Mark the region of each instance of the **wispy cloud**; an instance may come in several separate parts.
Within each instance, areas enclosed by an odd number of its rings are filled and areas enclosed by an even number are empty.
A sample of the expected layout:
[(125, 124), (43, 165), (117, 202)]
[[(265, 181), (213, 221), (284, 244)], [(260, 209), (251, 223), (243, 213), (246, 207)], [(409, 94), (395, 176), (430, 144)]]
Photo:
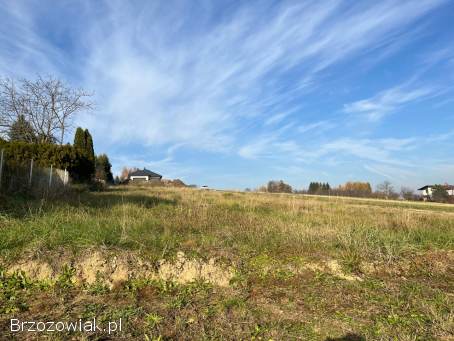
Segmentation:
[(277, 124), (281, 122), (287, 117), (291, 114), (287, 112), (288, 113), (282, 113), (276, 114), (270, 117), (265, 120), (265, 125), (272, 125)]
[(408, 163), (393, 156), (393, 152), (407, 150), (412, 147), (411, 143), (415, 140), (411, 138), (405, 139), (362, 139), (342, 138), (327, 143), (321, 146), (321, 153), (327, 154), (330, 153), (343, 153), (354, 156), (360, 159), (376, 161), (381, 163), (385, 163), (399, 165), (405, 165)]
[(315, 130), (319, 132), (322, 132), (334, 127), (335, 125), (334, 123), (326, 120), (315, 122), (313, 123), (300, 125), (298, 128), (298, 132), (302, 133), (306, 133)]
[[(134, 5), (130, 3), (114, 2), (99, 3), (85, 2), (77, 26), (78, 34), (72, 36), (71, 44), (85, 54), (75, 67), (84, 74), (83, 84), (96, 91), (102, 111), (92, 122), (96, 133), (113, 143), (121, 140), (140, 141), (151, 144), (184, 143), (199, 149), (221, 150), (236, 140), (232, 133), (246, 118), (261, 115), (271, 106), (280, 116), (264, 118), (270, 125), (284, 119), (290, 101), (298, 97), (306, 84), (317, 74), (337, 63), (397, 41), (396, 34), (444, 1), (386, 1), (371, 5), (360, 4), (353, 6), (337, 0), (322, 3), (305, 1), (290, 4), (285, 2), (274, 6), (243, 5), (220, 15), (208, 4), (198, 3), (196, 14), (187, 3), (166, 3)], [(32, 56), (43, 63), (38, 69), (62, 70), (61, 61), (70, 60), (72, 56), (42, 34), (41, 21), (35, 15), (38, 5), (13, 2), (6, 5), (2, 15), (18, 29), (1, 30), (1, 37), (9, 42), (0, 59), (5, 65), (18, 57)], [(352, 111), (371, 107), (365, 101), (352, 106)], [(286, 81), (289, 73), (294, 74), (293, 87)], [(102, 123), (108, 120), (115, 122), (114, 126), (108, 128)], [(71, 10), (65, 10), (65, 15), (71, 15)], [(99, 16), (100, 7), (105, 14)]]
[[(94, 115), (81, 116), (77, 122), (93, 131), (98, 149), (111, 153), (118, 163), (129, 160), (146, 165), (178, 171), (174, 155), (154, 156), (151, 161), (118, 149), (119, 145), (128, 146), (131, 150), (153, 148), (184, 154), (189, 152), (208, 153), (222, 153), (248, 160), (275, 159), (300, 167), (299, 162), (308, 162), (322, 158), (336, 162), (336, 155), (347, 155), (380, 163), (397, 164), (399, 160), (395, 153), (407, 151), (411, 144), (404, 139), (360, 138), (342, 129), (345, 117), (333, 119), (330, 114), (346, 102), (334, 89), (332, 97), (321, 91), (331, 80), (349, 75), (361, 77), (355, 67), (358, 61), (384, 60), (421, 37), (421, 28), (415, 33), (414, 27), (449, 1), (443, 0), (356, 2), (337, 0), (321, 1), (241, 2), (228, 6), (221, 2), (189, 1), (146, 2), (94, 1), (79, 1), (75, 7), (53, 2), (6, 1), (0, 10), (0, 74), (21, 77), (41, 73), (51, 73), (66, 79), (74, 85), (95, 91), (98, 110)], [(379, 120), (407, 105), (431, 98), (443, 92), (436, 83), (425, 83), (421, 81), (402, 84), (345, 105), (344, 111), (352, 115), (361, 115), (370, 121)], [(430, 60), (433, 65), (450, 53), (443, 49)]]
[(393, 113), (403, 106), (407, 104), (413, 103), (435, 96), (440, 93), (440, 89), (436, 87), (425, 86), (413, 87), (407, 84), (404, 84), (382, 91), (370, 98), (361, 100), (344, 105), (344, 112), (351, 114), (357, 114), (362, 116), (371, 121), (377, 121), (389, 114)]

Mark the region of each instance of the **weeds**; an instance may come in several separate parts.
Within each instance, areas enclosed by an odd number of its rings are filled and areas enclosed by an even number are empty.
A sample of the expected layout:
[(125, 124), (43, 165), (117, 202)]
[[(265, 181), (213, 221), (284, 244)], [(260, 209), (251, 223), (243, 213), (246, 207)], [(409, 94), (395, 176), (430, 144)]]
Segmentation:
[(65, 264), (62, 269), (61, 273), (58, 276), (57, 281), (56, 279), (56, 284), (59, 288), (66, 289), (70, 288), (74, 286), (74, 281), (75, 269), (69, 265)]
[[(0, 324), (5, 325), (11, 316), (41, 315), (49, 319), (91, 317), (106, 321), (122, 318), (128, 322), (121, 337), (134, 340), (201, 339), (280, 339), (339, 340), (351, 335), (360, 339), (392, 339), (415, 340), (448, 339), (453, 333), (453, 293), (454, 207), (427, 203), (407, 203), (388, 201), (248, 193), (247, 194), (138, 186), (93, 193), (82, 191), (59, 202), (30, 200), (18, 197), (7, 203), (2, 197), (0, 219), (0, 256), (3, 264), (14, 264), (16, 259), (26, 260), (29, 250), (47, 255), (62, 271), (51, 281), (37, 281), (20, 271), (9, 273), (0, 270)], [(175, 261), (179, 251), (206, 264), (212, 258), (233, 267), (234, 276), (227, 287), (218, 287), (201, 280), (183, 284), (172, 281), (131, 276), (125, 284), (111, 290), (100, 280), (80, 288), (76, 283), (76, 271), (71, 265), (75, 257), (84, 257), (84, 253), (101, 249), (113, 254), (132, 253), (154, 265), (160, 260)], [(40, 302), (52, 302), (44, 307)]]

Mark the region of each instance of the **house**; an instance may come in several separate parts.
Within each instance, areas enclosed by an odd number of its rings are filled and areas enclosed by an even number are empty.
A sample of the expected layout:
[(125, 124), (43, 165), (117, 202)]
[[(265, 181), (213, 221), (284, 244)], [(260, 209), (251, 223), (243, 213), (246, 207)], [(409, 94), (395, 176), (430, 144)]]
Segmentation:
[[(418, 189), (418, 191), (421, 191), (421, 194), (424, 199), (431, 199), (433, 194), (434, 188), (436, 185), (426, 185)], [(449, 196), (454, 196), (454, 186), (452, 185), (444, 184), (446, 185), (441, 185), (446, 191), (447, 192)]]
[(162, 179), (162, 175), (153, 172), (145, 168), (142, 170), (137, 170), (129, 174), (129, 180), (133, 182), (146, 181), (146, 182), (155, 181), (159, 181), (158, 182)]

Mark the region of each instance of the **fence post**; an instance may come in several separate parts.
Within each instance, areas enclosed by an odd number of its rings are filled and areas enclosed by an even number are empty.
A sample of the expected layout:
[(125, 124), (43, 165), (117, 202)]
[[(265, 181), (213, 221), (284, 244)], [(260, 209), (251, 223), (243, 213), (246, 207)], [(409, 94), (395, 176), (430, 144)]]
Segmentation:
[(30, 165), (30, 167), (29, 183), (29, 187), (33, 186), (32, 185), (32, 181), (33, 167), (33, 163), (34, 161), (32, 157)]
[(66, 169), (65, 167), (65, 188), (68, 183), (69, 181), (69, 175), (67, 170)]
[(49, 188), (51, 187), (52, 181), (52, 174), (53, 166), (52, 164), (50, 168), (49, 183)]
[(0, 155), (0, 188), (1, 190), (2, 181), (2, 177), (3, 163), (4, 155), (4, 151), (2, 148)]

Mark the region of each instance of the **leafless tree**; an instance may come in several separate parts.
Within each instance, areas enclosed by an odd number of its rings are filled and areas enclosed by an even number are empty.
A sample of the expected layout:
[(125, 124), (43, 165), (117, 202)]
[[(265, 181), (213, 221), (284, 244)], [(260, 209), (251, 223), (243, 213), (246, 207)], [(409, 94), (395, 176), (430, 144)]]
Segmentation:
[(17, 89), (13, 80), (8, 78), (6, 79), (0, 79), (0, 125), (1, 133), (5, 134), (11, 126), (23, 113), (21, 103), (21, 97), (17, 90)]
[(404, 198), (406, 200), (414, 200), (416, 196), (413, 189), (410, 189), (412, 188), (402, 186), (401, 189), (400, 193), (403, 199)]
[(22, 115), (32, 127), (36, 135), (39, 142), (58, 142), (63, 145), (64, 135), (70, 127), (73, 119), (76, 114), (85, 110), (89, 110), (93, 109), (93, 104), (90, 100), (92, 94), (80, 89), (70, 88), (60, 80), (49, 76), (45, 78), (40, 76), (35, 80), (21, 79), (18, 87), (12, 79), (5, 79), (0, 84), (0, 127), (3, 133)]
[(377, 185), (377, 193), (387, 199), (394, 198), (398, 195), (394, 192), (394, 188), (391, 183), (392, 182), (386, 181), (383, 182)]
[(139, 168), (135, 167), (130, 168), (125, 166), (126, 167), (123, 167), (121, 172), (120, 179), (122, 181), (128, 179), (130, 173), (131, 173), (138, 170), (138, 169)]

